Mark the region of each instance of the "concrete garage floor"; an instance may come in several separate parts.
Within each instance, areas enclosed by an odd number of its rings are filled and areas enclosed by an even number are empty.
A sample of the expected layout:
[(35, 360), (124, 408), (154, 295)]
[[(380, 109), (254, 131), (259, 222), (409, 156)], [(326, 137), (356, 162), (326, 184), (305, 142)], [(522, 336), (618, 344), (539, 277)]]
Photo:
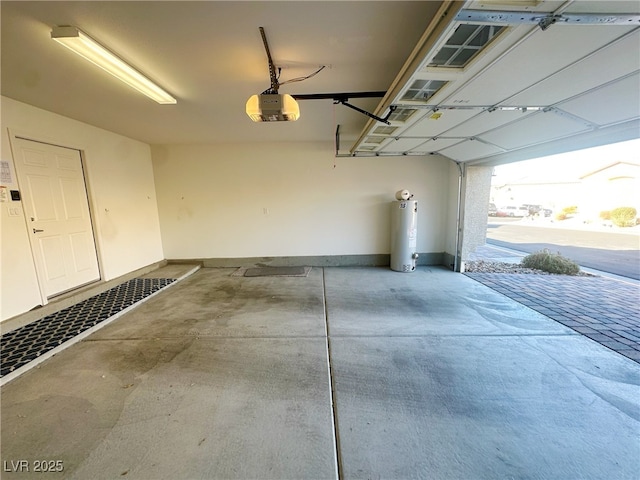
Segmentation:
[[(313, 268), (307, 277), (232, 277), (233, 269), (202, 269), (85, 339), (2, 387), (2, 479), (45, 477), (33, 468), (44, 459), (63, 473), (46, 473), (46, 478), (97, 479), (357, 479), (638, 479), (640, 475), (640, 365), (464, 276), (440, 268), (422, 267), (410, 275), (379, 268)], [(26, 465), (30, 471), (16, 472)]]

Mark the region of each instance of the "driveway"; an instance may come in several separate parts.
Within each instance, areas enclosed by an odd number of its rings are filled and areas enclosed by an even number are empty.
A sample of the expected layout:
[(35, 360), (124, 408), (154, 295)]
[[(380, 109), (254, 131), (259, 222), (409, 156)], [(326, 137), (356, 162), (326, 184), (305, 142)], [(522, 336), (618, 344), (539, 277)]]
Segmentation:
[[(542, 275), (528, 274), (467, 272), (466, 275), (508, 297), (633, 360), (640, 363), (640, 306), (637, 301), (640, 296), (640, 282), (592, 270), (593, 276)], [(475, 250), (470, 259), (494, 262), (519, 263), (526, 253), (501, 248), (490, 245), (486, 245)]]
[(487, 243), (529, 253), (547, 248), (553, 252), (559, 252), (564, 256), (573, 260), (582, 266), (634, 279), (640, 281), (640, 236), (635, 228), (632, 234), (618, 229), (593, 229), (574, 224), (571, 229), (548, 221), (533, 221), (526, 219), (519, 220), (490, 218), (487, 231)]

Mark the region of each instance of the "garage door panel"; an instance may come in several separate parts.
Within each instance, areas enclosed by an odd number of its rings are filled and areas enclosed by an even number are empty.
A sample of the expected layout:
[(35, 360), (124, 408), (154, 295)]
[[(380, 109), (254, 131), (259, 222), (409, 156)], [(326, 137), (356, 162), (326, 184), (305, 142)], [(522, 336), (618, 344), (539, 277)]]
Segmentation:
[(479, 114), (479, 110), (471, 109), (467, 110), (463, 109), (458, 110), (445, 108), (437, 112), (428, 114), (421, 122), (416, 124), (402, 132), (405, 135), (415, 137), (430, 137), (439, 135), (444, 133), (463, 122)]
[(564, 103), (559, 104), (558, 107), (563, 110), (601, 126), (634, 119), (640, 117), (640, 74), (636, 74)]
[(492, 112), (486, 111), (472, 118), (468, 121), (448, 131), (446, 135), (451, 136), (468, 137), (478, 135), (478, 133), (489, 131), (506, 124), (523, 118), (533, 113), (533, 111), (524, 112), (519, 110), (518, 111), (502, 110), (496, 110)]
[(476, 140), (467, 140), (450, 147), (442, 150), (440, 153), (448, 157), (458, 161), (466, 161), (482, 157), (505, 152), (504, 150), (494, 145), (489, 144)]
[[(640, 30), (631, 34), (560, 72), (548, 78), (510, 99), (504, 105), (536, 105), (545, 106), (555, 104), (578, 93), (586, 92), (601, 85), (625, 76), (640, 69), (640, 57), (637, 52), (640, 44)], [(593, 75), (594, 71), (598, 71), (598, 75)]]
[(536, 144), (591, 130), (592, 128), (589, 124), (551, 112), (538, 112), (537, 114), (528, 116), (521, 121), (514, 122), (506, 126), (481, 135), (480, 138), (508, 150)]
[[(447, 101), (470, 101), (476, 103), (493, 104), (501, 102), (523, 91), (524, 87), (532, 85), (558, 72), (567, 65), (575, 62), (607, 45), (626, 33), (632, 31), (634, 27), (609, 26), (591, 25), (587, 27), (580, 25), (562, 25), (561, 27), (551, 28), (544, 31), (538, 29), (527, 41), (520, 44), (476, 78)], [(549, 52), (541, 57), (540, 52)]]

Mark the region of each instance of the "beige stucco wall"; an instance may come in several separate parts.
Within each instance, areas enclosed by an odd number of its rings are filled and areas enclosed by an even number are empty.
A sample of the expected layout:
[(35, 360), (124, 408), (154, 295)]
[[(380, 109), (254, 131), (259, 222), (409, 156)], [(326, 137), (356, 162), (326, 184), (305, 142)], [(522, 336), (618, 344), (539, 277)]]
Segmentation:
[(474, 252), (476, 248), (485, 244), (486, 239), (488, 210), (491, 186), (491, 182), (493, 167), (485, 166), (470, 166), (466, 168), (464, 195), (464, 213), (463, 238), (461, 252), (461, 258), (463, 262), (468, 260), (470, 254)]
[[(102, 276), (104, 280), (113, 279), (164, 259), (229, 258), (272, 256), (326, 256), (388, 254), (390, 245), (390, 204), (397, 190), (408, 188), (419, 202), (418, 252), (438, 254), (448, 251), (455, 232), (455, 203), (457, 172), (452, 162), (436, 155), (421, 157), (359, 157), (335, 158), (333, 143), (277, 143), (151, 146), (2, 96), (1, 156), (14, 170), (10, 136), (16, 135), (82, 150)], [(42, 303), (31, 253), (27, 225), (20, 202), (0, 204), (0, 319), (4, 320), (25, 312)], [(19, 216), (9, 216), (9, 208), (17, 208)], [(19, 190), (18, 184), (8, 186)]]
[(454, 161), (449, 161), (448, 195), (445, 260), (445, 264), (456, 271), (464, 271), (464, 263), (477, 247), (485, 244), (491, 182), (493, 167), (483, 166), (467, 166), (463, 164), (457, 165)]
[(602, 211), (609, 211), (619, 207), (633, 207), (640, 213), (640, 165), (628, 163), (619, 163), (582, 178), (580, 189), (580, 212), (587, 218), (597, 221)]
[[(10, 142), (10, 134), (82, 150), (95, 229), (101, 273), (104, 280), (112, 279), (163, 259), (150, 150), (148, 145), (2, 96), (1, 101), (1, 159), (14, 168)], [(27, 227), (21, 202), (0, 203), (0, 291), (0, 319), (6, 319), (26, 311), (42, 303), (31, 253)], [(9, 207), (19, 209), (19, 216), (9, 216)], [(13, 170), (14, 183), (10, 188), (19, 189)]]
[(419, 203), (418, 252), (444, 252), (449, 165), (442, 157), (361, 157), (335, 158), (332, 143), (262, 143), (257, 144), (175, 145), (153, 147), (152, 151), (165, 256), (169, 259), (210, 258), (238, 258), (268, 256), (297, 256), (381, 254), (390, 253), (390, 220), (389, 205), (396, 191), (405, 188), (413, 192)]

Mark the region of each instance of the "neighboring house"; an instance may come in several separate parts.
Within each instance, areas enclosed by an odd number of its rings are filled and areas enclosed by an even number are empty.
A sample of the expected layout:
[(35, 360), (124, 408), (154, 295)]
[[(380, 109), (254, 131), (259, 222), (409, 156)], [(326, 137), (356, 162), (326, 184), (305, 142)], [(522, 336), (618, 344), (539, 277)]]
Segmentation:
[(516, 205), (537, 204), (551, 209), (555, 212), (570, 206), (577, 206), (579, 214), (586, 221), (594, 221), (599, 218), (600, 212), (620, 207), (634, 207), (640, 212), (640, 164), (628, 162), (619, 161), (582, 175), (576, 179), (566, 179), (554, 181), (547, 181), (536, 178), (528, 178), (500, 185), (491, 185), (491, 201), (499, 206), (508, 205)]
[(579, 181), (550, 181), (546, 182), (539, 180), (524, 180), (508, 183), (501, 185), (492, 185), (491, 190), (491, 201), (500, 207), (510, 205), (518, 206), (525, 205), (540, 205), (544, 208), (549, 208), (555, 211), (576, 203), (576, 199), (580, 194), (581, 185)]
[(581, 190), (580, 209), (582, 214), (590, 218), (598, 218), (601, 211), (611, 210), (618, 207), (633, 207), (640, 212), (640, 164), (628, 162), (616, 162), (604, 167), (581, 176)]

